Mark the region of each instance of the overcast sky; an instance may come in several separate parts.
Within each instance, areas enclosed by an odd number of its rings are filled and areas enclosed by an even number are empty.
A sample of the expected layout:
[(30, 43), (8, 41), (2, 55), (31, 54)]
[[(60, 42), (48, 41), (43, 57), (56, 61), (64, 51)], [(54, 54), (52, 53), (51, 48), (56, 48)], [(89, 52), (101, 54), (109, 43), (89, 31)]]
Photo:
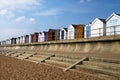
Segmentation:
[(0, 0), (0, 40), (4, 40), (8, 39), (12, 37), (17, 37), (35, 32), (46, 31), (50, 28), (55, 28), (55, 29), (63, 27), (67, 27), (71, 24), (86, 24), (94, 20), (96, 17), (101, 18), (106, 18), (112, 14), (113, 12), (118, 13), (120, 13), (120, 0)]

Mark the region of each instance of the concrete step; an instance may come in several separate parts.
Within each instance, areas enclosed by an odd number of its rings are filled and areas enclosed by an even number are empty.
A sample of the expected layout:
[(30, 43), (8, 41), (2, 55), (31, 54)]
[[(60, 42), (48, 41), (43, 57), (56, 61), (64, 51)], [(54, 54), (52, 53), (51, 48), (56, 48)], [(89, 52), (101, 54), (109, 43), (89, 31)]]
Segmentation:
[(11, 51), (0, 51), (0, 53), (9, 53), (13, 51)]
[(24, 60), (22, 59), (26, 58), (23, 56), (19, 57), (15, 57), (18, 59)]
[(9, 53), (5, 53), (6, 56), (11, 56), (16, 53), (11, 52)]
[(29, 55), (19, 55), (21, 56), (17, 56), (20, 57), (27, 57)]
[(32, 54), (33, 53), (29, 54), (31, 53), (26, 53), (22, 55), (27, 56)]
[(111, 76), (105, 74), (97, 73), (93, 73), (86, 71), (88, 72), (84, 71), (75, 69), (70, 69), (70, 71), (81, 73), (82, 72), (92, 76), (97, 77), (102, 80), (120, 80), (119, 78)]
[(22, 54), (24, 55), (19, 55), (18, 58), (24, 58), (30, 55), (31, 54)]
[(69, 63), (63, 62), (52, 60), (46, 60), (45, 63), (57, 66), (65, 68), (73, 64)]
[(75, 59), (72, 59), (59, 57), (52, 57), (51, 60), (53, 60), (63, 62), (75, 63), (75, 62), (79, 60)]
[(120, 58), (119, 60), (117, 59), (113, 59), (101, 58), (92, 58), (94, 57), (88, 59), (91, 61), (93, 61), (104, 62), (111, 63), (120, 64)]
[(10, 55), (13, 57), (16, 55), (21, 53), (18, 52)]
[(39, 58), (44, 58), (48, 57), (48, 55), (44, 55), (36, 54), (38, 55), (34, 55), (34, 57)]
[(97, 66), (93, 66), (87, 65), (88, 66), (84, 65), (76, 65), (76, 69), (80, 71), (84, 71), (94, 74), (102, 74), (111, 76), (115, 77), (120, 78), (120, 72), (115, 71), (111, 70), (107, 70)]
[[(106, 79), (108, 80), (110, 79), (111, 80), (113, 79), (111, 78), (118, 78), (113, 80), (117, 80), (118, 79), (120, 75), (120, 71), (115, 70), (117, 71), (115, 71), (113, 70), (117, 68), (118, 70), (119, 66), (118, 68), (117, 65), (112, 66), (112, 65), (113, 64), (109, 63), (95, 62), (95, 63), (91, 61), (84, 61), (83, 64), (79, 65), (76, 65), (76, 69), (73, 70), (82, 71), (87, 71), (87, 72), (92, 74), (93, 72), (96, 76), (96, 74), (99, 74), (99, 76), (106, 77)], [(62, 67), (65, 68), (66, 68), (72, 65), (72, 63), (63, 61), (61, 60), (57, 60), (54, 58), (55, 59), (51, 58), (51, 60), (44, 61), (48, 64), (49, 64)], [(108, 68), (109, 66), (113, 67), (114, 67), (116, 68), (112, 68), (114, 69), (112, 70)], [(108, 66), (106, 67), (107, 64)], [(109, 79), (108, 79), (107, 78), (109, 77)], [(105, 66), (105, 69), (104, 67)], [(107, 68), (109, 69), (106, 69)]]
[(47, 53), (49, 52), (45, 53), (47, 52), (41, 52), (37, 54), (42, 55), (44, 55), (49, 56), (54, 54), (52, 53)]
[(120, 71), (120, 64), (110, 63), (102, 62), (90, 61), (84, 61), (83, 64), (87, 66), (87, 65), (96, 66), (103, 67), (101, 68), (113, 70)]
[(31, 57), (29, 57), (28, 60), (38, 61), (39, 60), (44, 58)]
[(37, 61), (29, 59), (25, 59), (25, 61), (28, 61), (36, 63)]
[(74, 59), (79, 60), (84, 57), (77, 56), (79, 57), (77, 57), (68, 55), (58, 54), (54, 55), (57, 57), (58, 57), (70, 59)]
[(17, 53), (13, 55), (11, 56), (13, 57), (18, 57), (24, 54), (25, 53)]

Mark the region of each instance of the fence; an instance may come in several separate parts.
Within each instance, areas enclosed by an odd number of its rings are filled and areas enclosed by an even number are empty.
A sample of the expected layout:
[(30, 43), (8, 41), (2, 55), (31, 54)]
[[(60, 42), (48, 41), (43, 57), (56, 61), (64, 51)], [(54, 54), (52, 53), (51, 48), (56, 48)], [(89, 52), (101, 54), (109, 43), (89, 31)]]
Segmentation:
[(98, 37), (107, 36), (114, 36), (115, 38), (116, 35), (120, 35), (120, 25), (115, 25), (117, 26), (109, 26), (105, 28), (100, 28), (89, 30), (85, 30), (85, 31), (84, 34), (85, 32), (84, 38)]
[[(58, 34), (56, 36), (55, 34), (51, 36), (44, 37), (40, 37), (40, 40), (39, 38), (37, 42), (27, 42), (26, 44), (33, 43), (43, 42), (50, 41), (66, 40), (76, 39), (87, 38), (95, 37), (102, 38), (106, 36), (111, 36), (115, 37), (116, 35), (120, 35), (120, 25), (115, 25), (117, 26), (111, 26), (104, 28), (100, 28), (89, 30), (87, 30), (76, 32), (73, 31), (73, 32), (69, 34), (69, 37), (68, 35), (68, 31), (65, 35), (61, 34), (63, 35)], [(5, 41), (4, 41), (0, 43), (3, 45), (8, 45), (7, 44), (7, 40), (6, 42), (5, 44)], [(64, 36), (66, 35), (66, 37), (64, 40), (63, 37)], [(25, 40), (24, 43), (18, 43), (21, 44), (25, 44), (25, 43)], [(62, 37), (61, 36), (62, 39), (60, 39), (60, 37), (61, 35)]]
[[(55, 34), (49, 37), (50, 36), (44, 37), (40, 37), (40, 41), (39, 42), (53, 41), (64, 40), (79, 39), (84, 38), (88, 38), (97, 37), (101, 38), (107, 36), (111, 36), (115, 37), (115, 35), (120, 35), (120, 25), (115, 25), (117, 26), (111, 26), (104, 28), (100, 28), (89, 30), (87, 30), (76, 32), (73, 31), (73, 32), (69, 34), (69, 35), (68, 37), (68, 33), (67, 33), (63, 35), (62, 33), (62, 35), (58, 34), (60, 35), (55, 35)], [(64, 39), (63, 40), (63, 36), (66, 36), (66, 38)], [(60, 38), (61, 35), (61, 40)]]

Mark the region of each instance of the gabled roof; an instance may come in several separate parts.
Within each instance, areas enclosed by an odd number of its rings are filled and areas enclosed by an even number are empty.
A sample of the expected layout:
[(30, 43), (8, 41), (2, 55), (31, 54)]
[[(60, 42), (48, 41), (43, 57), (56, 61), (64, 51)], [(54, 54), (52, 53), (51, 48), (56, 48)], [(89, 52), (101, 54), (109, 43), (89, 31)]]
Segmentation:
[(90, 27), (92, 23), (93, 22), (89, 22), (89, 23), (85, 25), (85, 27), (88, 26)]
[(60, 31), (60, 29), (56, 29), (56, 31)]
[(68, 29), (69, 28), (62, 27), (61, 30), (64, 29), (67, 33)]
[(75, 25), (77, 24), (70, 24), (75, 28), (76, 28), (80, 26), (86, 26), (82, 24)]
[(79, 25), (74, 24), (70, 24), (75, 28)]
[(57, 29), (50, 29), (47, 31), (55, 31)]
[(43, 33), (49, 33), (47, 31), (43, 31)]
[(62, 28), (66, 31), (68, 31), (68, 28)]
[(33, 35), (35, 34), (31, 34), (29, 35)]
[(34, 34), (38, 34), (38, 32), (34, 32)]
[(103, 21), (101, 22), (106, 23), (106, 20), (101, 18), (97, 18), (92, 22), (91, 26), (92, 25), (98, 20)]
[(120, 14), (116, 13), (115, 14), (119, 16), (120, 16)]
[(17, 39), (14, 37), (10, 38), (13, 39)]
[(43, 33), (44, 34), (49, 33), (47, 31), (38, 32), (41, 34)]
[(120, 17), (120, 14), (116, 13), (112, 13), (106, 20), (107, 21), (113, 16), (115, 16)]
[(78, 24), (81, 26), (86, 26), (83, 24)]
[(106, 23), (106, 19), (98, 18), (100, 20), (105, 23)]
[(25, 35), (25, 37), (29, 37), (29, 35)]

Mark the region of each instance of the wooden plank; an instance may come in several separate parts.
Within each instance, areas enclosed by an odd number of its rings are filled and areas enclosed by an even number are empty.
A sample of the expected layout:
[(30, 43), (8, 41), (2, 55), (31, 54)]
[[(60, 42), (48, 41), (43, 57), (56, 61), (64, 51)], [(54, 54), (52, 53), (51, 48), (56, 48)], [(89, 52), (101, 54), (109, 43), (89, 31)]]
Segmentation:
[(41, 62), (45, 62), (45, 60), (47, 60), (51, 58), (51, 57), (55, 57), (54, 53), (53, 55), (51, 55), (44, 59), (40, 60), (37, 61), (37, 64)]
[(63, 71), (67, 71), (72, 68), (76, 66), (76, 65), (81, 63), (86, 60), (88, 60), (88, 57), (83, 57), (83, 58), (70, 66), (64, 69)]
[(3, 50), (1, 50), (1, 54), (4, 55), (7, 53)]
[(20, 53), (12, 57), (18, 57), (20, 55), (25, 54), (25, 52), (21, 52), (23, 53)]
[(11, 53), (5, 55), (8, 56), (12, 56), (10, 55), (15, 54), (15, 52), (11, 52)]
[(33, 57), (32, 56), (37, 54), (38, 53), (35, 53), (31, 54), (21, 60), (28, 59), (29, 57)]

